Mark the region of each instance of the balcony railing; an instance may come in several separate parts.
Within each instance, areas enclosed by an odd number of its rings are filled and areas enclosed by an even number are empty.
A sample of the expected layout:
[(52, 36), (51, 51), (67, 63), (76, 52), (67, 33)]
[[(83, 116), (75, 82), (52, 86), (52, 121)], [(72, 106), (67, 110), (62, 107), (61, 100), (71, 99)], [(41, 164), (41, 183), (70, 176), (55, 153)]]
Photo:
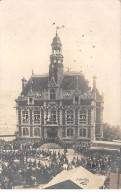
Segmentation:
[(45, 123), (50, 125), (50, 124), (54, 125), (52, 124), (57, 125), (57, 122), (55, 121), (48, 121)]

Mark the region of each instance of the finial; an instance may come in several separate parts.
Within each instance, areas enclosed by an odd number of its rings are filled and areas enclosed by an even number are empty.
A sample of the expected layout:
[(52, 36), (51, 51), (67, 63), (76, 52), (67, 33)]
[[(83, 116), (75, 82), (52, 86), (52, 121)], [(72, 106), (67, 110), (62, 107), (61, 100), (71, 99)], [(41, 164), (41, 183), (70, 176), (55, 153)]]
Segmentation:
[(93, 79), (97, 79), (96, 75), (94, 73)]
[(56, 38), (57, 36), (57, 26), (56, 28)]

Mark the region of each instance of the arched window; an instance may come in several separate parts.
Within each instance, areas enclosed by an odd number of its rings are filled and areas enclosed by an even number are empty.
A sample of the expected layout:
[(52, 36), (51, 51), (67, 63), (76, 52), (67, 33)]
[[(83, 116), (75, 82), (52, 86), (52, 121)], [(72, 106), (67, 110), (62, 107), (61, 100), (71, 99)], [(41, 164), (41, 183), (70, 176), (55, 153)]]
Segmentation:
[(81, 128), (80, 131), (80, 137), (86, 137), (86, 129), (85, 128)]
[(75, 96), (75, 103), (78, 104), (79, 104), (79, 97), (77, 96)]
[(68, 128), (67, 131), (67, 136), (73, 136), (73, 129), (72, 128)]
[(68, 110), (67, 113), (67, 124), (73, 124), (74, 120), (74, 115), (72, 110)]
[(40, 136), (40, 128), (34, 128), (34, 136)]
[(29, 136), (29, 129), (27, 128), (23, 128), (23, 136)]
[(50, 98), (51, 100), (55, 100), (56, 98), (56, 93), (54, 89), (53, 88), (50, 92)]

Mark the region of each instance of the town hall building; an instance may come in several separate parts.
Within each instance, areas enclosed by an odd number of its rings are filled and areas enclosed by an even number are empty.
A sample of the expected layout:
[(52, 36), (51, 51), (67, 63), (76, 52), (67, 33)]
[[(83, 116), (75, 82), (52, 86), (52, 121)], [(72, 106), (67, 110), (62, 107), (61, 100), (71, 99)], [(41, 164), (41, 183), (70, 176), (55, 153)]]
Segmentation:
[(20, 95), (16, 100), (17, 120), (17, 131), (20, 138), (50, 138), (57, 137), (64, 141), (74, 141), (75, 139), (79, 141), (93, 141), (98, 138), (103, 138), (102, 122), (103, 124), (103, 96), (99, 94), (99, 93), (96, 87), (96, 76), (93, 77), (93, 88), (89, 87), (89, 83), (81, 72), (64, 71), (63, 59), (62, 50), (62, 45), (59, 37), (56, 31), (56, 34), (51, 44), (52, 48), (52, 53), (50, 57), (49, 73), (41, 75), (36, 75), (35, 76), (33, 72), (28, 82), (24, 77), (22, 80), (22, 91)]

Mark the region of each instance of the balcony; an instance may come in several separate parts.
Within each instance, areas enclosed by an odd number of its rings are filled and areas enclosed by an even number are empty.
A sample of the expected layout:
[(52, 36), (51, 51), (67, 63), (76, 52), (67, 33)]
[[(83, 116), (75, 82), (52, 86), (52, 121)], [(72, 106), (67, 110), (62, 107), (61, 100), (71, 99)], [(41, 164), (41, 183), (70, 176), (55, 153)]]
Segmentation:
[(55, 121), (48, 121), (47, 120), (46, 125), (57, 125), (57, 122)]

